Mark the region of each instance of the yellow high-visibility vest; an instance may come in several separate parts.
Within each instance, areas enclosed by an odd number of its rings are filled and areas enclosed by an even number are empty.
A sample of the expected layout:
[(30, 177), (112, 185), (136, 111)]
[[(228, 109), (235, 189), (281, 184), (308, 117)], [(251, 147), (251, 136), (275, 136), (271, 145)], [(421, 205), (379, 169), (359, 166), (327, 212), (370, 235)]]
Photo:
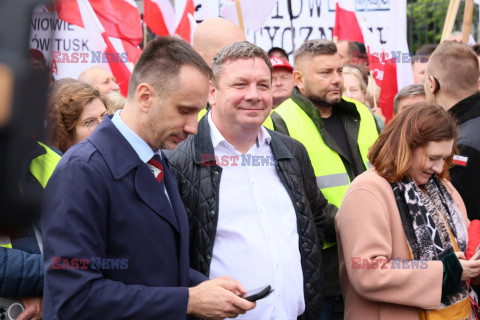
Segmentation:
[[(48, 181), (53, 173), (54, 170), (61, 158), (61, 156), (59, 155), (43, 143), (37, 141), (37, 143), (43, 147), (47, 152), (35, 158), (31, 161), (29, 169), (32, 174), (37, 180), (41, 185), (44, 189), (46, 186)], [(2, 236), (0, 239), (0, 246), (12, 249), (11, 241), (9, 236)]]
[(42, 146), (46, 151), (46, 153), (42, 155), (35, 158), (31, 161), (29, 169), (32, 174), (38, 181), (44, 189), (48, 181), (53, 173), (53, 172), (61, 158), (62, 157), (44, 144), (40, 142), (37, 143)]
[[(346, 191), (351, 182), (346, 169), (340, 156), (325, 143), (315, 124), (311, 119), (292, 99), (288, 99), (274, 110), (281, 116), (285, 123), (291, 137), (301, 142), (306, 147), (315, 173), (317, 184), (328, 202), (333, 204), (339, 207)], [(367, 155), (369, 149), (377, 139), (378, 135), (374, 118), (369, 108), (354, 99), (343, 98), (344, 100), (354, 103), (360, 116), (360, 124), (358, 137), (357, 141), (361, 156), (366, 169), (370, 167)], [(335, 244), (325, 242), (325, 249)], [(267, 127), (270, 123), (264, 123)], [(273, 128), (273, 124), (269, 128)]]

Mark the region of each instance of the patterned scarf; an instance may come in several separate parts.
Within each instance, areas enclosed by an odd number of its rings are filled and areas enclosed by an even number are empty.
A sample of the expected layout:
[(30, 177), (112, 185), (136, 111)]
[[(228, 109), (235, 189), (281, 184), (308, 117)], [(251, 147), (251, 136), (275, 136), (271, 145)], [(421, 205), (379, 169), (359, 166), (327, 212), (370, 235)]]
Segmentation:
[[(435, 174), (434, 173), (425, 185), (425, 193), (415, 184), (411, 178), (391, 184), (396, 199), (410, 251), (414, 260), (440, 260), (448, 254), (455, 251), (454, 244), (451, 237), (452, 235), (459, 248), (462, 252), (466, 252), (467, 242), (467, 230), (461, 213), (454, 202), (451, 196)], [(461, 281), (458, 293), (443, 298), (441, 308), (448, 306), (464, 299), (468, 296), (468, 289), (466, 281)]]

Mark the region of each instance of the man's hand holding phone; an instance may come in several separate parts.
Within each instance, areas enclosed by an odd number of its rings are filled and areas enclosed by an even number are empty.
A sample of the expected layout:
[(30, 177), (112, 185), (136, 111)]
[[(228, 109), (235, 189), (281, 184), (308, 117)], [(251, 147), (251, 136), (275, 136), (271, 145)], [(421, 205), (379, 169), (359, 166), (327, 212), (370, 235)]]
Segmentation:
[(234, 318), (241, 314), (243, 314), (256, 307), (256, 303), (245, 300), (241, 296), (247, 293), (244, 287), (237, 281), (227, 276), (222, 276), (217, 278), (205, 281), (194, 287), (189, 288), (189, 301), (187, 310), (187, 314), (193, 315), (200, 318), (217, 320), (227, 318)]
[(252, 302), (265, 298), (269, 295), (274, 291), (269, 284), (265, 286), (261, 287), (251, 290), (248, 291), (244, 294), (241, 296), (245, 299)]

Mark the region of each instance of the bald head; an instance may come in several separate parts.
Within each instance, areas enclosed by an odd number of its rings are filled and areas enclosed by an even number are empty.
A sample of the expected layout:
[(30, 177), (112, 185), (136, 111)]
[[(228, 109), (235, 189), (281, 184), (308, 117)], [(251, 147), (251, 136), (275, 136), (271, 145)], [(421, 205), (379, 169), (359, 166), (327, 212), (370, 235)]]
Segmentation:
[(245, 35), (239, 27), (231, 21), (223, 18), (216, 17), (205, 20), (197, 26), (193, 36), (193, 48), (201, 55), (208, 65), (211, 65), (213, 59), (219, 50), (227, 45), (240, 41), (245, 41), (246, 39)]
[(102, 67), (95, 66), (85, 70), (81, 73), (78, 79), (87, 83), (91, 85), (98, 90), (104, 95), (106, 95), (111, 92), (119, 92), (119, 86), (115, 78), (110, 71)]

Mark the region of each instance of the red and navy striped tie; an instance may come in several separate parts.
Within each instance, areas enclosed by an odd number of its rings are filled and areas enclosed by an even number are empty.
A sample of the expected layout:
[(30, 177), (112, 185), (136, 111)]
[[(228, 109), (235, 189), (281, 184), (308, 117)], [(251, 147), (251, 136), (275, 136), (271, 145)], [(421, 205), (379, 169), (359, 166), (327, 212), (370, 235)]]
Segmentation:
[(164, 175), (164, 170), (161, 157), (157, 154), (155, 154), (148, 162), (148, 163), (151, 167), (150, 168), (152, 171), (158, 182), (162, 184), (164, 187), (164, 183), (163, 179)]

